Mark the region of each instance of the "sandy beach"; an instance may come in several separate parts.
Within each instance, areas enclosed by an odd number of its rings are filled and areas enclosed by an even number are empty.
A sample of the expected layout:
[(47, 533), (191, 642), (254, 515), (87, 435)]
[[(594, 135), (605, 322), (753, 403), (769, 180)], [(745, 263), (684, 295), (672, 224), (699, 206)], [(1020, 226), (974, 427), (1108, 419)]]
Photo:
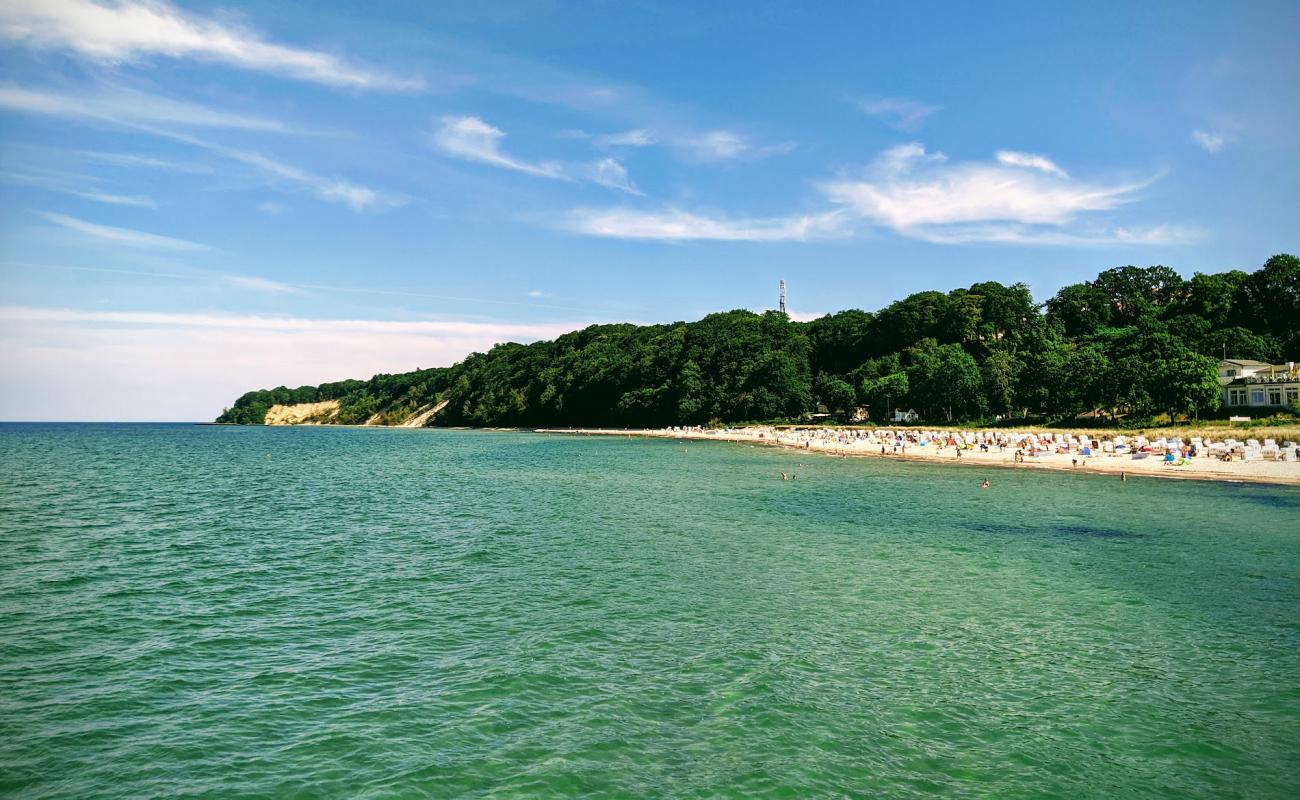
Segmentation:
[[(1045, 469), (1160, 478), (1241, 481), (1300, 486), (1300, 461), (1264, 460), (1234, 460), (1229, 463), (1203, 454), (1179, 464), (1167, 464), (1161, 456), (1153, 455), (1143, 458), (1099, 452), (1085, 458), (1075, 451), (1064, 453), (1049, 452), (1017, 460), (1015, 448), (963, 449), (959, 459), (954, 446), (908, 444), (904, 452), (886, 444), (882, 455), (882, 439), (874, 437), (866, 441), (857, 441), (851, 436), (837, 437), (826, 428), (752, 428), (667, 430), (663, 429), (539, 429), (538, 432), (610, 436), (629, 436), (683, 440), (721, 441), (789, 448), (831, 456), (888, 458), (977, 467)], [(879, 428), (873, 431), (879, 433), (916, 430)], [(857, 430), (845, 429), (845, 434), (856, 434)]]

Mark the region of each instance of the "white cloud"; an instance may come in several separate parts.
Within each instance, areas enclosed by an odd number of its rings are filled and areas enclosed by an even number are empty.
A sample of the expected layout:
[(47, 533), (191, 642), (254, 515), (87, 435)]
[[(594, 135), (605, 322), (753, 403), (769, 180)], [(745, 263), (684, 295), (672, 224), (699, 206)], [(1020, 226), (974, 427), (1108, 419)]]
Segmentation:
[(283, 213), (284, 209), (284, 206), (278, 203), (268, 201), (260, 204), (259, 203), (258, 210), (270, 216), (275, 217)]
[(913, 142), (892, 147), (881, 152), (872, 163), (872, 173), (879, 175), (896, 176), (922, 165), (943, 163), (947, 161), (947, 156), (941, 153), (928, 153), (923, 145)]
[(97, 62), (111, 64), (137, 61), (150, 56), (197, 59), (341, 88), (398, 91), (411, 91), (423, 88), (422, 82), (359, 66), (326, 52), (295, 48), (269, 42), (252, 30), (187, 12), (161, 0), (119, 0), (115, 2), (95, 2), (91, 0), (7, 0), (0, 4), (0, 36), (39, 49), (67, 51)]
[(913, 131), (919, 129), (930, 116), (942, 110), (942, 106), (928, 104), (903, 98), (880, 98), (864, 101), (860, 106), (864, 113), (885, 120), (890, 126), (902, 131)]
[(660, 212), (644, 212), (631, 209), (615, 208), (611, 209), (579, 209), (570, 213), (567, 223), (568, 229), (587, 235), (611, 238), (672, 241), (702, 240), (767, 242), (776, 241), (800, 241), (836, 233), (839, 227), (841, 215), (836, 211), (823, 214), (760, 219), (732, 219), (704, 216), (676, 209), (670, 209)]
[(477, 117), (469, 116), (449, 116), (441, 118), (439, 128), (432, 134), (432, 142), (435, 147), (450, 156), (516, 171), (535, 176), (567, 181), (581, 180), (636, 195), (642, 194), (631, 182), (626, 167), (616, 159), (607, 157), (590, 163), (564, 163), (553, 161), (534, 163), (506, 154), (501, 147), (506, 133)]
[[(861, 179), (843, 179), (824, 183), (821, 188), (830, 201), (847, 206), (864, 219), (910, 237), (945, 243), (990, 241), (1057, 243), (1082, 237), (1063, 229), (1081, 215), (1112, 210), (1136, 199), (1135, 193), (1151, 181), (1120, 183), (1084, 182), (1067, 178), (1062, 170), (1047, 170), (1043, 164), (1034, 164), (1032, 172), (999, 158), (1000, 163), (973, 162), (950, 163), (940, 154), (928, 154), (920, 144), (910, 144), (883, 152)], [(1009, 154), (1018, 162), (1027, 154)]]
[(824, 182), (819, 188), (836, 209), (819, 213), (756, 219), (697, 214), (672, 208), (661, 211), (580, 208), (570, 212), (561, 224), (571, 231), (592, 236), (641, 240), (798, 241), (849, 234), (867, 224), (886, 228), (909, 238), (949, 245), (979, 243), (1070, 246), (1111, 245), (1185, 245), (1204, 238), (1201, 231), (1170, 225), (1145, 227), (1119, 226), (1098, 217), (1137, 199), (1137, 192), (1153, 180), (1130, 182), (1085, 181), (1072, 178), (1046, 157), (1010, 151), (1001, 152), (995, 161), (951, 163), (942, 153), (932, 153), (916, 142), (884, 150), (860, 176)]
[(711, 131), (689, 138), (682, 139), (681, 144), (689, 149), (694, 150), (703, 157), (718, 159), (729, 159), (734, 158), (749, 150), (751, 146), (745, 138), (733, 132), (722, 130)]
[(558, 164), (550, 163), (533, 164), (507, 155), (501, 151), (501, 144), (506, 135), (503, 131), (474, 116), (446, 116), (441, 119), (439, 127), (432, 135), (433, 145), (443, 152), (454, 157), (488, 164), (537, 176), (561, 179), (566, 179)]
[(457, 320), (384, 321), (241, 315), (96, 311), (56, 308), (0, 307), (0, 373), (6, 376), (6, 392), (0, 394), (0, 419), (156, 420), (210, 420), (247, 390), (282, 385), (296, 386), (450, 364), (475, 351), (485, 351), (497, 342), (548, 339), (585, 326), (588, 322), (519, 325)]
[(193, 251), (210, 249), (205, 245), (186, 240), (163, 236), (130, 229), (97, 224), (61, 214), (46, 212), (36, 212), (41, 216), (52, 223), (96, 239), (141, 248), (180, 251)]
[(116, 166), (145, 168), (165, 170), (186, 173), (212, 173), (212, 168), (207, 165), (181, 162), (172, 160), (142, 155), (81, 150), (73, 152), (84, 158)]
[(1225, 136), (1219, 133), (1208, 132), (1201, 130), (1194, 130), (1191, 135), (1194, 142), (1210, 153), (1218, 153), (1225, 145), (1227, 141)]
[(84, 186), (83, 183), (96, 183), (96, 179), (84, 176), (35, 175), (22, 173), (0, 172), (0, 181), (37, 187), (89, 200), (108, 204), (148, 208), (156, 208), (157, 204), (153, 199), (143, 196), (115, 194)]
[(167, 124), (195, 127), (229, 128), (273, 132), (289, 132), (285, 126), (276, 121), (212, 109), (197, 105), (139, 92), (117, 88), (80, 95), (69, 95), (0, 84), (0, 107), (22, 112), (41, 114), (65, 118), (95, 119), (124, 125)]
[(1023, 167), (1038, 170), (1064, 178), (1068, 178), (1067, 173), (1045, 156), (1015, 151), (1004, 151), (995, 153), (998, 162), (1009, 166)]
[(699, 161), (720, 161), (744, 159), (753, 160), (788, 154), (796, 148), (797, 143), (789, 142), (764, 145), (757, 145), (748, 137), (733, 131), (723, 130), (714, 130), (701, 133), (682, 133), (668, 138), (667, 143), (689, 159)]
[(158, 204), (152, 199), (145, 196), (112, 194), (95, 191), (88, 191), (74, 190), (69, 193), (84, 199), (110, 204), (149, 208), (156, 208)]
[(270, 158), (259, 153), (227, 147), (194, 136), (159, 130), (151, 130), (154, 134), (192, 145), (255, 168), (273, 179), (295, 184), (307, 189), (323, 200), (346, 203), (354, 212), (398, 207), (406, 203), (404, 198), (341, 179), (322, 176), (301, 168)]
[(527, 296), (534, 298), (545, 298), (550, 296), (549, 293), (544, 292), (540, 290), (532, 290), (527, 293)]
[(1110, 246), (1129, 245), (1152, 246), (1179, 246), (1192, 244), (1205, 240), (1204, 232), (1184, 227), (1164, 225), (1145, 227), (1088, 228), (1078, 232), (1013, 224), (993, 224), (989, 225), (962, 225), (922, 229), (914, 232), (913, 237), (935, 244), (956, 245), (985, 243), (1039, 246)]
[(619, 162), (612, 158), (604, 158), (590, 166), (590, 180), (599, 185), (637, 195), (643, 195), (631, 182), (626, 168)]
[[(153, 135), (189, 144), (256, 168), (269, 176), (305, 187), (322, 199), (344, 203), (356, 211), (401, 206), (405, 199), (344, 180), (322, 176), (253, 152), (226, 147), (188, 134), (152, 127), (149, 122), (164, 121), (180, 123), (183, 119), (139, 114), (140, 108), (128, 103), (121, 105), (113, 103), (96, 112), (89, 111), (95, 107), (93, 99), (85, 106), (81, 99), (0, 87), (0, 105), (25, 111), (63, 116), (86, 116), (121, 125)], [(144, 109), (154, 108), (152, 99), (145, 103)], [(286, 130), (277, 123), (271, 123), (277, 131)], [(192, 124), (201, 124), (190, 118)]]
[(298, 287), (259, 277), (238, 275), (226, 275), (222, 277), (227, 284), (238, 288), (264, 292), (297, 294), (303, 291)]
[(593, 143), (600, 147), (646, 147), (657, 143), (658, 137), (653, 131), (646, 129), (636, 129), (598, 136), (593, 139)]

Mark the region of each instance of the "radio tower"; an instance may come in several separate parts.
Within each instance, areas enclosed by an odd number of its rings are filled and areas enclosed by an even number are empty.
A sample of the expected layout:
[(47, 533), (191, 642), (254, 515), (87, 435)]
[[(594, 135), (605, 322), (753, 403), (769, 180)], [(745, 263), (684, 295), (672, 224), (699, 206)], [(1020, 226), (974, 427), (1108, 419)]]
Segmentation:
[(780, 282), (780, 294), (779, 309), (782, 314), (787, 314), (786, 301), (786, 285), (783, 279)]

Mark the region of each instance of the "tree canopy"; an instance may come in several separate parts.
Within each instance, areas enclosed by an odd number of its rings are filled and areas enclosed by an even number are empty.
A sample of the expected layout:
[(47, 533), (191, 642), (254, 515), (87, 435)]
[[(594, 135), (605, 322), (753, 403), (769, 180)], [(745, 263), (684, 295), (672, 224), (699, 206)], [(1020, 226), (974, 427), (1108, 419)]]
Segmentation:
[(259, 425), (272, 405), (339, 400), (337, 422), (398, 421), (431, 403), (448, 402), (433, 424), (485, 426), (654, 426), (796, 418), (812, 410), (847, 413), (855, 406), (868, 406), (872, 419), (886, 420), (894, 408), (914, 408), (930, 421), (960, 421), (1000, 416), (1066, 419), (1085, 412), (1142, 417), (1214, 414), (1218, 406), (1217, 360), (1224, 356), (1276, 362), (1300, 357), (1300, 259), (1278, 254), (1254, 272), (1198, 273), (1185, 280), (1171, 267), (1120, 267), (1103, 271), (1094, 280), (1065, 286), (1043, 304), (1035, 304), (1027, 286), (982, 282), (946, 293), (924, 290), (874, 312), (847, 310), (801, 324), (778, 312), (728, 311), (688, 323), (595, 325), (549, 341), (502, 344), (452, 366), (291, 389), (283, 387), (246, 393), (217, 421)]

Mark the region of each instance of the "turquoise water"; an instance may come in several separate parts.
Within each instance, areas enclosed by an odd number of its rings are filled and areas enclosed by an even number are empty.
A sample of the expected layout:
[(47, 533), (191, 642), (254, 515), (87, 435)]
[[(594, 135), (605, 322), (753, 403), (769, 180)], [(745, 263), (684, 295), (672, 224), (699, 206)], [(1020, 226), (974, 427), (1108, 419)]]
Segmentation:
[(837, 459), (739, 445), (455, 431), (106, 425), (3, 425), (0, 444), (0, 795), (29, 798), (172, 797), (814, 797), (1297, 797), (1300, 783), (1300, 490)]

